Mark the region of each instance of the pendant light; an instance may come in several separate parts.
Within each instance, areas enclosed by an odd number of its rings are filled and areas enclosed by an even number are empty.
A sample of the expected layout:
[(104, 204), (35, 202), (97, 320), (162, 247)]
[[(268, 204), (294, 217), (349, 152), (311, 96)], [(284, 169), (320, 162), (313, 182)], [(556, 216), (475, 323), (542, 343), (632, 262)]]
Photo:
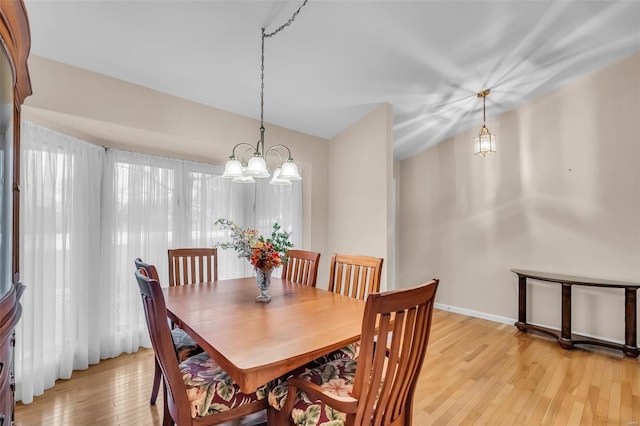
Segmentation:
[(486, 98), (490, 93), (490, 89), (486, 89), (476, 95), (478, 98), (482, 98), (483, 102), (483, 125), (478, 135), (474, 139), (474, 154), (480, 154), (485, 157), (487, 154), (496, 152), (496, 139), (494, 134), (491, 134), (489, 130), (486, 126)]

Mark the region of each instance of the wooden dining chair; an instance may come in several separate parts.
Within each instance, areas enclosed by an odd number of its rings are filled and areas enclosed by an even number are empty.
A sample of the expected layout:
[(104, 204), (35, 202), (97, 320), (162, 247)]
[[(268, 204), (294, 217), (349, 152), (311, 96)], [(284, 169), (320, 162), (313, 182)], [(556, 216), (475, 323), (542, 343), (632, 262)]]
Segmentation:
[(371, 293), (380, 291), (381, 273), (384, 259), (370, 256), (338, 254), (334, 253), (332, 257), (330, 271), (328, 290), (337, 293), (362, 300), (366, 300), (367, 295)]
[(267, 405), (265, 397), (266, 385), (251, 394), (242, 393), (225, 371), (205, 352), (200, 353), (181, 362), (177, 360), (171, 336), (170, 328), (166, 320), (167, 312), (163, 293), (158, 281), (147, 276), (145, 269), (139, 269), (135, 274), (143, 304), (146, 319), (155, 355), (161, 370), (164, 384), (163, 391), (165, 404), (163, 425), (176, 424), (180, 426), (193, 425), (212, 425), (242, 417), (265, 409)]
[(286, 255), (287, 261), (283, 271), (282, 278), (288, 280), (301, 284), (316, 287), (319, 260), (321, 253), (302, 250), (287, 250)]
[[(411, 425), (415, 387), (424, 361), (431, 327), (433, 307), (439, 280), (435, 279), (418, 287), (382, 293), (373, 293), (367, 298), (361, 333), (362, 351), (371, 355), (354, 360), (343, 358), (315, 368), (288, 380), (287, 384), (278, 385), (269, 392), (269, 425), (302, 424), (309, 426), (321, 424), (342, 425)], [(387, 342), (386, 346), (376, 342)]]
[[(380, 291), (381, 277), (381, 272), (383, 264), (383, 259), (375, 257), (360, 255), (347, 255), (334, 253), (331, 262), (329, 282), (328, 290), (337, 293), (362, 300), (366, 300), (367, 296), (372, 293)], [(309, 366), (315, 366), (323, 364), (338, 358), (345, 357), (354, 359), (358, 357), (360, 349), (360, 343), (356, 342), (334, 351), (319, 358), (311, 362)]]
[[(171, 334), (176, 358), (180, 361), (184, 360), (202, 351), (193, 338), (186, 333), (183, 329), (172, 327)], [(162, 374), (157, 359), (154, 358), (155, 367), (154, 370), (154, 378), (150, 400), (150, 405), (155, 405), (159, 391)], [(135, 258), (134, 263), (137, 271), (141, 269), (145, 271), (146, 276), (159, 282), (159, 277), (156, 267), (143, 261), (139, 258)]]
[(217, 254), (217, 248), (180, 248), (178, 249), (168, 249), (168, 255), (169, 265), (168, 269), (169, 273), (169, 285), (172, 286), (197, 283), (199, 282), (218, 281)]

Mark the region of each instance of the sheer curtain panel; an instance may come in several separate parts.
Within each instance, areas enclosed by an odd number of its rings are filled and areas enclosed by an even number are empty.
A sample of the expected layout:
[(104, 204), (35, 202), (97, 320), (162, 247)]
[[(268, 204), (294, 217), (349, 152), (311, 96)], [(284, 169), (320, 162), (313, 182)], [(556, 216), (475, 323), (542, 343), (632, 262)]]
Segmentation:
[(133, 259), (140, 257), (146, 261), (156, 264), (160, 271), (166, 270), (166, 249), (171, 246), (174, 233), (173, 220), (175, 213), (176, 181), (179, 177), (179, 161), (159, 157), (107, 149), (103, 174), (101, 211), (102, 215), (102, 234), (100, 302), (98, 308), (100, 324), (101, 358), (115, 357), (123, 352), (135, 352), (140, 346), (151, 347), (140, 302), (139, 292), (133, 280)]
[(23, 121), (21, 141), (21, 244), (21, 280), (28, 285), (22, 299), (23, 315), (16, 329), (15, 368), (17, 381), (16, 398), (26, 403), (31, 402), (33, 395), (40, 395), (59, 378), (69, 378), (73, 369), (84, 369), (100, 360), (99, 320), (94, 311), (100, 295), (96, 268), (100, 260), (101, 218), (100, 204), (101, 174), (104, 149)]

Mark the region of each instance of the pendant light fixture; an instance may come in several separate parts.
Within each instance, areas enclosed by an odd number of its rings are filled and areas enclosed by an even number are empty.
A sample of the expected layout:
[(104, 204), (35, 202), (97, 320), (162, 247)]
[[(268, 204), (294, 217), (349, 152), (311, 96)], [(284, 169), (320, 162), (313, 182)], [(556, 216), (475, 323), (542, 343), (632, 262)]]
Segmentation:
[(477, 97), (483, 99), (483, 125), (478, 135), (474, 139), (474, 154), (480, 154), (485, 157), (487, 154), (496, 152), (496, 142), (495, 135), (491, 134), (489, 130), (486, 126), (486, 98), (490, 93), (490, 89), (486, 89), (477, 94)]
[[(264, 131), (264, 71), (265, 39), (273, 36), (292, 24), (299, 12), (308, 0), (304, 0), (302, 4), (287, 22), (272, 32), (266, 33), (265, 28), (261, 28), (261, 79), (260, 102), (260, 138), (255, 146), (247, 143), (240, 143), (234, 146), (232, 153), (225, 165), (224, 171), (222, 175), (223, 178), (231, 178), (233, 182), (242, 183), (254, 183), (256, 178), (267, 178), (272, 177), (269, 184), (278, 185), (291, 185), (291, 181), (302, 179), (288, 147), (281, 144), (274, 145), (265, 150)], [(278, 166), (274, 171), (273, 176), (269, 173), (266, 160), (270, 154), (278, 158)], [(246, 147), (240, 158), (236, 157), (236, 148), (241, 146)], [(247, 155), (251, 156), (246, 162)], [(283, 154), (286, 149), (286, 158)]]

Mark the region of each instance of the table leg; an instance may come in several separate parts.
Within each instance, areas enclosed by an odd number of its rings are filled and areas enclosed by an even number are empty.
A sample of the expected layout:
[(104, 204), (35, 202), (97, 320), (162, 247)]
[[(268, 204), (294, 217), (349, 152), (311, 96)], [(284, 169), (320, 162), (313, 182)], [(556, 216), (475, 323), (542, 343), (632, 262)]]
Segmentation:
[(524, 326), (526, 323), (526, 301), (527, 297), (526, 292), (526, 277), (518, 275), (518, 322), (515, 324), (519, 331), (526, 331), (526, 328)]
[(561, 283), (562, 287), (562, 318), (561, 335), (559, 340), (559, 344), (566, 349), (572, 348), (573, 345), (571, 341), (571, 297), (572, 293), (570, 284)]
[(637, 300), (636, 302), (637, 294), (637, 289), (633, 288), (625, 288), (625, 343), (623, 351), (627, 355), (636, 357), (640, 354), (640, 350), (637, 346)]

